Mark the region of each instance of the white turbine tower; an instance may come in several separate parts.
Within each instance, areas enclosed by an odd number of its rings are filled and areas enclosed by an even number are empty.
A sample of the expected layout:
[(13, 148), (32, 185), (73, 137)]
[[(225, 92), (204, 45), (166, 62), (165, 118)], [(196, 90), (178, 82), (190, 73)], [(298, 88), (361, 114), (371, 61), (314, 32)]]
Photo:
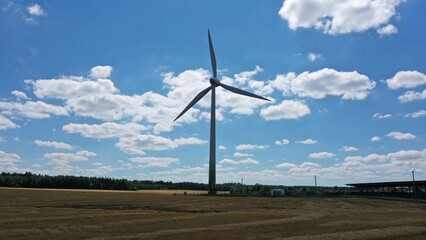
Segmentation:
[(215, 118), (215, 88), (220, 86), (231, 92), (242, 95), (269, 101), (271, 100), (265, 98), (243, 90), (221, 83), (217, 78), (217, 72), (216, 59), (212, 42), (209, 30), (208, 31), (208, 36), (210, 52), (211, 62), (212, 64), (213, 76), (210, 80), (210, 86), (199, 93), (186, 107), (176, 118), (174, 121), (178, 119), (202, 98), (211, 90), (212, 91), (211, 102), (211, 116), (210, 123), (211, 121), (210, 132), (210, 143), (209, 166), (209, 175), (208, 194), (215, 194), (216, 192), (215, 186), (216, 178), (216, 167), (215, 163), (216, 155), (216, 149)]

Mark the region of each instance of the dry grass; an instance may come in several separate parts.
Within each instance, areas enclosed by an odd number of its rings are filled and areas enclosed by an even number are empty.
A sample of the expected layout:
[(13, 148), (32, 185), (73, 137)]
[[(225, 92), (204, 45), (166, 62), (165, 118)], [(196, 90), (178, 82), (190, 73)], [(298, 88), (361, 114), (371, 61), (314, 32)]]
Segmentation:
[(194, 195), (206, 192), (186, 191), (190, 196), (183, 196), (183, 191), (142, 191), (132, 192), (122, 191), (80, 190), (13, 189), (0, 188), (0, 239), (7, 239), (347, 239), (426, 239), (426, 204), (353, 198), (248, 198), (217, 196), (206, 196)]

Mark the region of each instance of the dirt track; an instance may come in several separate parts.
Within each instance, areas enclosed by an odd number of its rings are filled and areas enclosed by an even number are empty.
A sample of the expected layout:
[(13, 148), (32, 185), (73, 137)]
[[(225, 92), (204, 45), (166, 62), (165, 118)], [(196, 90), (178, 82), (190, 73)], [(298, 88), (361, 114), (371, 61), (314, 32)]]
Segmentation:
[(175, 195), (171, 192), (157, 191), (146, 192), (42, 190), (0, 189), (0, 239), (7, 239), (346, 239), (426, 239), (426, 204), (354, 198), (242, 198), (223, 196), (212, 197), (191, 195), (187, 196)]

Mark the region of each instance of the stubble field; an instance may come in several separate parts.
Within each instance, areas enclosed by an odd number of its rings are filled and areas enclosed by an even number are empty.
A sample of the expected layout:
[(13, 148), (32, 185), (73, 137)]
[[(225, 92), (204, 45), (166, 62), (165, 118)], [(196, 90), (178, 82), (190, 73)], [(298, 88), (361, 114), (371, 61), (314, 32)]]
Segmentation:
[(190, 195), (197, 193), (189, 191), (190, 196), (183, 196), (182, 192), (175, 196), (173, 191), (99, 191), (77, 190), (17, 189), (0, 188), (0, 239), (7, 239), (346, 239), (426, 239), (426, 204), (357, 198), (282, 198), (211, 196)]

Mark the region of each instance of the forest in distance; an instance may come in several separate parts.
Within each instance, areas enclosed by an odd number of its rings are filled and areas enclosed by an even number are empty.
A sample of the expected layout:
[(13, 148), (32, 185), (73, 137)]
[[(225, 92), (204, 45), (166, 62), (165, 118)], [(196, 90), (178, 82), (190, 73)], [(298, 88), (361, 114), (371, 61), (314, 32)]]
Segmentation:
[[(106, 177), (92, 177), (82, 176), (60, 175), (54, 176), (35, 174), (30, 172), (22, 173), (14, 173), (2, 172), (0, 175), (0, 187), (27, 188), (46, 188), (69, 189), (88, 189), (111, 190), (127, 190), (131, 191), (142, 190), (208, 190), (208, 185), (203, 183), (185, 182), (158, 181), (148, 180), (136, 180), (118, 179)], [(228, 191), (232, 194), (237, 195), (269, 195), (271, 190), (277, 188), (284, 189), (287, 195), (315, 195), (319, 194), (326, 195), (340, 195), (353, 193), (356, 189), (344, 187), (330, 187), (298, 186), (268, 185), (256, 184), (252, 185), (237, 183), (224, 183), (216, 185), (217, 191)]]

